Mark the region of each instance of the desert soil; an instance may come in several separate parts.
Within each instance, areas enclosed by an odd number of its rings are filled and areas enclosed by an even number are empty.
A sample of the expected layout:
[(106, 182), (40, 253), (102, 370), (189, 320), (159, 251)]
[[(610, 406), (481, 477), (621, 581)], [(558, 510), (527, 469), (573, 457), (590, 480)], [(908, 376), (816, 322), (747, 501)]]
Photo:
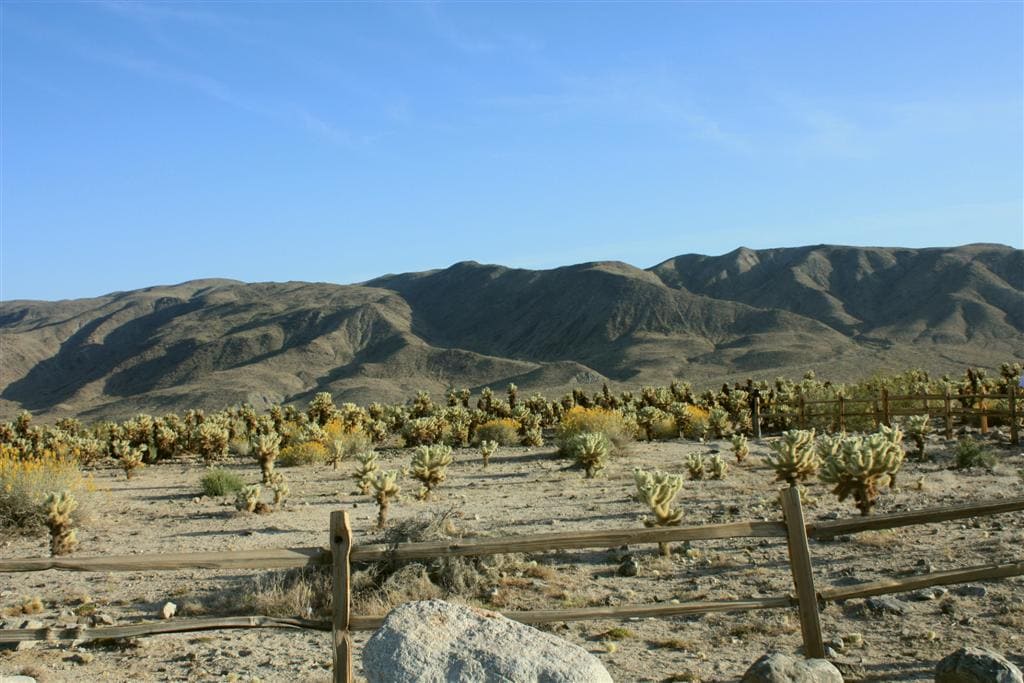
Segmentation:
[[(330, 510), (349, 509), (357, 543), (380, 542), (375, 507), (367, 496), (353, 495), (352, 461), (337, 471), (317, 466), (284, 468), (292, 491), (286, 509), (259, 516), (236, 512), (228, 499), (198, 497), (201, 464), (175, 462), (146, 467), (131, 482), (117, 469), (95, 472), (94, 519), (80, 531), (80, 555), (230, 550), (325, 545)], [(474, 449), (458, 450), (447, 480), (428, 503), (407, 495), (391, 509), (392, 521), (425, 518), (447, 511), (465, 534), (489, 536), (639, 526), (645, 510), (634, 500), (633, 467), (683, 472), (687, 454), (718, 452), (734, 464), (728, 442), (635, 443), (597, 479), (587, 479), (549, 448), (502, 448), (484, 470)], [(519, 558), (493, 588), (475, 598), (480, 605), (509, 609), (728, 599), (784, 594), (793, 591), (784, 539), (735, 539), (674, 546), (672, 558), (660, 558), (656, 546), (630, 546), (640, 566), (637, 577), (618, 576), (620, 549), (546, 552)], [(991, 648), (1024, 666), (1024, 577), (957, 587), (930, 601), (898, 594), (884, 604), (902, 614), (871, 610), (862, 599), (827, 605), (821, 616), (825, 636), (847, 681), (931, 681), (937, 660), (966, 643)], [(262, 629), (157, 636), (108, 644), (40, 643), (29, 650), (0, 652), (0, 674), (28, 673), (41, 681), (330, 681), (331, 656), (328, 633)], [(752, 661), (770, 649), (796, 653), (802, 644), (795, 608), (686, 617), (553, 624), (547, 629), (599, 656), (617, 681), (737, 681)], [(87, 613), (109, 615), (117, 624), (156, 619), (166, 600), (179, 604), (182, 616), (232, 613), (231, 602), (252, 588), (253, 571), (184, 571), (166, 572), (82, 573), (52, 571), (2, 575), (0, 593), (7, 629), (34, 618), (49, 626), (91, 621)], [(1024, 558), (1024, 512), (978, 519), (860, 534), (810, 545), (818, 588)], [(906, 462), (897, 488), (882, 495), (879, 513), (1024, 495), (1022, 449), (996, 445), (1001, 462), (992, 470), (950, 471), (951, 443), (934, 439), (929, 445), (932, 463)], [(720, 481), (687, 481), (680, 497), (687, 524), (781, 518), (777, 484), (763, 459), (768, 450), (764, 441), (752, 443), (752, 456)], [(820, 482), (809, 485), (806, 513), (810, 521), (855, 516), (851, 502), (840, 504)], [(44, 538), (0, 538), (0, 558), (46, 556)], [(253, 461), (233, 458), (226, 465), (254, 483), (260, 474)], [(382, 451), (383, 468), (400, 468), (409, 462), (411, 450)], [(42, 613), (13, 617), (9, 611), (35, 595), (43, 599)], [(355, 635), (357, 681), (360, 649), (369, 634)], [(529, 570), (531, 561), (554, 571)], [(407, 494), (416, 488), (406, 479)]]

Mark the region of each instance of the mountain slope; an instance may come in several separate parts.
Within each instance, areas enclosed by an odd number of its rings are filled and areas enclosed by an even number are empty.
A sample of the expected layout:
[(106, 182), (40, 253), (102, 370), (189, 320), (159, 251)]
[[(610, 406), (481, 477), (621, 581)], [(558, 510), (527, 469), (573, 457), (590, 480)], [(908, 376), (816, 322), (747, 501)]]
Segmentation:
[(139, 411), (158, 412), (196, 406), (214, 408), (242, 401), (257, 404), (308, 400), (316, 391), (329, 390), (341, 401), (401, 400), (420, 388), (439, 393), (448, 385), (477, 387), (515, 382), (525, 391), (561, 392), (572, 386), (608, 381), (623, 388), (680, 377), (700, 382), (800, 373), (809, 368), (841, 378), (914, 365), (937, 371), (955, 370), (966, 364), (992, 365), (1024, 355), (1024, 252), (995, 244), (943, 249), (892, 249), (825, 246), (754, 251), (743, 248), (722, 256), (681, 255), (645, 271), (623, 263), (602, 261), (536, 272), (464, 262), (443, 270), (381, 277), (360, 285), (291, 282), (247, 284), (229, 280), (203, 280), (72, 301), (0, 303), (0, 416), (7, 418), (23, 408), (42, 414), (123, 417)]

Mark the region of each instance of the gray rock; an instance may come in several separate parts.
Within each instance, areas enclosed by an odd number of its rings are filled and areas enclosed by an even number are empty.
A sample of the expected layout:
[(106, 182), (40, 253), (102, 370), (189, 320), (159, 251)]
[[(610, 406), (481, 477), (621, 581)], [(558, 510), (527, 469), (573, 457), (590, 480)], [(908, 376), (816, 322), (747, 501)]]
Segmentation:
[(908, 593), (905, 599), (915, 601), (927, 601), (936, 600), (949, 594), (949, 590), (941, 586), (936, 587), (931, 587)]
[(626, 577), (633, 577), (638, 575), (639, 571), (639, 565), (635, 558), (631, 556), (626, 556), (622, 561), (618, 568), (617, 573), (619, 576)]
[(963, 597), (973, 597), (982, 598), (987, 596), (988, 592), (987, 588), (983, 586), (969, 584), (956, 587), (954, 590), (957, 595)]
[(470, 682), (612, 683), (612, 679), (599, 660), (583, 649), (552, 635), (508, 619), (497, 613), (436, 600), (405, 603), (390, 612), (382, 625), (369, 640), (363, 650), (364, 675), (370, 683), (413, 683)]
[(0, 680), (4, 683), (37, 683), (36, 679), (32, 677), (24, 675), (15, 675), (11, 676), (3, 676)]
[(742, 679), (742, 683), (843, 683), (843, 678), (838, 669), (828, 661), (821, 659), (805, 659), (778, 653), (768, 653), (760, 658), (747, 670)]
[(907, 608), (897, 600), (890, 598), (877, 596), (868, 598), (865, 604), (868, 609), (873, 612), (885, 614), (904, 615), (907, 613)]
[(987, 649), (975, 647), (964, 647), (949, 655), (940, 661), (936, 669), (935, 683), (1024, 683), (1024, 675), (1019, 668), (1002, 656)]

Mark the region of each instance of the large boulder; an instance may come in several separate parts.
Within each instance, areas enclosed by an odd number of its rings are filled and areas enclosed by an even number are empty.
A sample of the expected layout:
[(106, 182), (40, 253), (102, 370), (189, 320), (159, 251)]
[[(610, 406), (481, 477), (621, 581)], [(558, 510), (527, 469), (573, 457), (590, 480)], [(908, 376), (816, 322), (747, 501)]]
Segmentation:
[(752, 664), (742, 678), (742, 683), (843, 683), (842, 675), (834, 665), (824, 659), (806, 659), (778, 653), (768, 653)]
[(390, 612), (382, 625), (367, 642), (362, 655), (364, 674), (370, 683), (418, 683), (465, 682), (611, 683), (612, 679), (599, 660), (588, 652), (553, 635), (508, 619), (498, 613), (437, 600), (405, 603)]
[(1024, 675), (1018, 667), (999, 654), (983, 648), (975, 647), (963, 647), (941, 660), (936, 669), (935, 683), (1024, 683)]

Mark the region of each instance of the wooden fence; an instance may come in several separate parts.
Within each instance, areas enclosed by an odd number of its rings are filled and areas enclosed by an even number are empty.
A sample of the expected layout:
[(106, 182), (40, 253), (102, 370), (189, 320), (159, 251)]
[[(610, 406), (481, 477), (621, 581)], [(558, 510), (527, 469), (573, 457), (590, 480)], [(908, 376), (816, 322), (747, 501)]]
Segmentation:
[(173, 633), (242, 628), (267, 628), (311, 629), (331, 632), (336, 683), (353, 681), (351, 631), (377, 629), (385, 615), (352, 615), (350, 610), (351, 564), (390, 560), (405, 560), (531, 552), (748, 537), (786, 538), (795, 593), (766, 598), (510, 612), (504, 615), (523, 623), (534, 624), (580, 620), (655, 617), (796, 607), (807, 657), (823, 657), (825, 653), (819, 619), (819, 603), (915, 590), (927, 587), (1024, 575), (1024, 560), (869, 582), (841, 588), (815, 589), (808, 538), (829, 539), (837, 535), (931, 523), (1024, 510), (1024, 497), (893, 514), (806, 524), (797, 488), (791, 487), (781, 491), (782, 521), (746, 521), (702, 526), (562, 532), (454, 542), (443, 541), (384, 545), (354, 545), (347, 511), (331, 512), (328, 547), (70, 558), (0, 559), (0, 572), (42, 571), (51, 569), (75, 571), (134, 571), (194, 569), (283, 569), (330, 565), (332, 574), (333, 618), (324, 620), (254, 616), (185, 619), (114, 626), (0, 630), (0, 643), (46, 640), (114, 639)]
[[(795, 421), (797, 427), (805, 429), (817, 422), (826, 422), (831, 430), (845, 431), (849, 418), (871, 420), (876, 428), (882, 424), (890, 426), (894, 417), (926, 414), (943, 420), (945, 438), (952, 438), (955, 420), (976, 417), (982, 433), (988, 432), (989, 418), (1005, 418), (1009, 425), (1011, 443), (1020, 446), (1019, 423), (1020, 411), (1016, 387), (1010, 385), (1006, 394), (954, 394), (950, 392), (937, 394), (891, 395), (883, 388), (875, 398), (848, 398), (841, 395), (834, 399), (807, 400), (802, 394), (798, 397), (794, 414), (776, 413), (763, 414), (759, 395), (755, 393), (751, 402), (754, 437), (761, 437), (762, 420), (787, 419)], [(1005, 409), (995, 407), (1005, 402)]]

